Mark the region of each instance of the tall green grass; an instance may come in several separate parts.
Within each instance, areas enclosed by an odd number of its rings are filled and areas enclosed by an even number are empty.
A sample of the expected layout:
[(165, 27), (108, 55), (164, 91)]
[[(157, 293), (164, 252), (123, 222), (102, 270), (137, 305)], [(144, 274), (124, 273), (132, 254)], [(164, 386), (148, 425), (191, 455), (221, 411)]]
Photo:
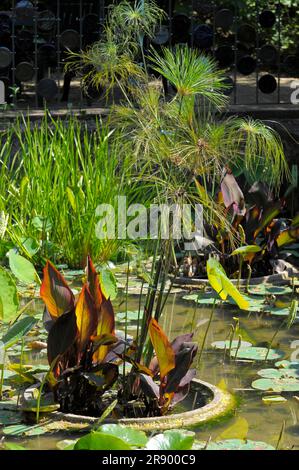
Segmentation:
[(119, 159), (118, 139), (111, 138), (112, 131), (100, 121), (96, 122), (95, 126), (91, 131), (87, 125), (74, 118), (63, 120), (55, 120), (47, 114), (41, 122), (33, 124), (23, 118), (8, 130), (0, 135), (0, 210), (9, 215), (8, 236), (13, 243), (23, 247), (24, 240), (30, 238), (33, 245), (40, 244), (39, 255), (65, 263), (72, 267), (83, 266), (88, 252), (96, 262), (106, 261), (116, 256), (122, 244), (128, 243), (122, 240), (99, 240), (95, 235), (96, 217), (96, 207), (101, 203), (108, 203), (115, 206), (115, 196), (126, 195), (130, 201), (136, 192), (136, 188), (131, 178), (129, 158)]

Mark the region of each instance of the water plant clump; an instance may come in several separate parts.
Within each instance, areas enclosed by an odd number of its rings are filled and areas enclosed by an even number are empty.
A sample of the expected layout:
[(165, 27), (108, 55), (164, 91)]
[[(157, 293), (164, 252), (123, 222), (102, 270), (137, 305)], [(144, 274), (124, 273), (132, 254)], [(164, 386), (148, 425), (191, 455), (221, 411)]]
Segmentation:
[[(115, 319), (114, 312), (110, 299), (105, 297), (100, 281), (90, 257), (88, 257), (86, 272), (86, 281), (77, 300), (63, 277), (48, 260), (41, 285), (41, 297), (45, 303), (44, 324), (48, 332), (47, 353), (51, 373), (47, 384), (53, 391), (55, 399), (60, 405), (61, 411), (96, 416), (100, 416), (114, 398), (119, 402), (115, 412), (123, 416), (147, 416), (162, 415), (187, 396), (190, 388), (190, 383), (195, 374), (195, 370), (190, 368), (198, 347), (192, 341), (192, 334), (178, 336), (171, 344), (155, 319), (151, 318), (146, 326), (156, 354), (150, 362), (148, 367), (136, 360), (138, 348), (142, 350), (144, 345), (138, 343), (131, 338), (118, 336), (115, 330)], [(130, 371), (126, 371), (128, 364)], [(123, 366), (123, 375), (120, 371)]]

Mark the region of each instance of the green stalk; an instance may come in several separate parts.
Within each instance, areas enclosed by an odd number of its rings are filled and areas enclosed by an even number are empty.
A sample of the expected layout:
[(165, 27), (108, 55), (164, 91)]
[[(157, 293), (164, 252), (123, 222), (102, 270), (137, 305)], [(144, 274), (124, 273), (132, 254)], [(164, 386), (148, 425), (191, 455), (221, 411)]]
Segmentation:
[(198, 358), (197, 363), (198, 367), (199, 366), (201, 359), (202, 355), (205, 345), (207, 337), (212, 321), (214, 314), (216, 303), (216, 299), (215, 297), (213, 304), (212, 309), (207, 327), (205, 331), (204, 337), (202, 343)]

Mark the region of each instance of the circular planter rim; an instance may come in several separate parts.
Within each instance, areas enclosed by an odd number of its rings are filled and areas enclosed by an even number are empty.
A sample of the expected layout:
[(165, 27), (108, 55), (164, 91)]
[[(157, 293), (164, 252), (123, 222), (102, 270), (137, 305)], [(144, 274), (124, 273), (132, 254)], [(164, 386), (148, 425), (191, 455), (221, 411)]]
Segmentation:
[[(285, 272), (259, 277), (254, 277), (250, 279), (250, 285), (258, 285), (262, 283), (273, 283), (286, 285), (287, 284), (291, 284), (292, 279), (289, 273), (286, 270)], [(205, 285), (210, 285), (208, 278), (190, 278), (182, 276), (183, 277), (176, 277), (174, 281), (174, 285), (188, 285), (192, 286)], [(240, 285), (245, 286), (247, 285), (247, 279), (240, 279)], [(291, 276), (298, 277), (299, 275), (299, 271), (294, 271)], [(233, 284), (237, 284), (239, 280), (235, 279), (229, 279)]]
[[(143, 418), (123, 418), (118, 420), (112, 419), (105, 420), (106, 423), (118, 423), (133, 428), (146, 431), (171, 429), (178, 428), (185, 428), (205, 423), (225, 415), (235, 408), (236, 404), (234, 397), (228, 392), (224, 391), (209, 383), (197, 379), (193, 379), (191, 384), (192, 388), (206, 388), (212, 393), (213, 397), (211, 401), (202, 407), (197, 408), (189, 411), (162, 416)], [(58, 412), (52, 413), (52, 417), (56, 420), (62, 420), (68, 422), (94, 424), (99, 421), (100, 418), (73, 414)]]

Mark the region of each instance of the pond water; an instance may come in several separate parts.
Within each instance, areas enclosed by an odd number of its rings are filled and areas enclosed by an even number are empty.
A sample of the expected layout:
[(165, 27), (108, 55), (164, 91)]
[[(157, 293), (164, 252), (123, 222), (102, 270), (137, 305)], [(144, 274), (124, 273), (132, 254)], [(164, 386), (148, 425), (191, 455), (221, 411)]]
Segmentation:
[[(264, 346), (270, 341), (282, 320), (276, 317), (269, 317), (256, 313), (248, 314), (237, 309), (221, 307), (215, 310), (212, 324), (207, 337), (205, 349), (199, 364), (194, 360), (198, 370), (197, 377), (213, 384), (220, 384), (236, 395), (238, 402), (238, 407), (232, 416), (227, 417), (218, 422), (195, 429), (198, 439), (205, 441), (209, 439), (215, 439), (222, 435), (223, 438), (238, 437), (238, 430), (241, 425), (241, 434), (248, 423), (247, 439), (263, 441), (276, 447), (281, 430), (285, 422), (285, 429), (283, 435), (282, 448), (288, 448), (299, 449), (299, 405), (296, 397), (296, 392), (284, 394), (287, 401), (280, 403), (265, 404), (261, 398), (266, 394), (250, 387), (252, 381), (258, 378), (257, 370), (274, 366), (275, 361), (259, 362), (236, 361), (225, 356), (223, 350), (216, 350), (211, 347), (212, 342), (227, 339), (231, 326), (235, 322), (234, 318), (238, 318), (243, 337), (252, 342), (256, 346)], [(185, 332), (195, 331), (194, 339), (201, 345), (211, 312), (211, 308), (194, 307), (196, 303), (182, 299), (184, 293), (178, 293), (170, 296), (160, 322), (167, 335), (172, 338)], [(298, 337), (298, 323), (295, 323), (290, 330), (282, 329), (275, 339), (272, 347), (278, 348), (285, 353), (284, 359), (289, 359), (294, 350), (292, 346)], [(55, 449), (56, 444), (59, 440), (72, 437), (69, 433), (61, 433), (56, 435), (38, 436), (19, 441), (28, 448), (35, 449)], [(25, 363), (46, 363), (46, 353), (35, 353), (25, 359)], [(129, 301), (128, 310), (138, 310), (139, 297), (131, 295)], [(118, 299), (114, 304), (116, 312), (124, 310)], [(132, 323), (128, 332), (134, 335), (134, 323)], [(124, 323), (118, 323), (117, 328), (121, 329)], [(40, 305), (37, 301), (36, 310), (40, 310)], [(230, 427), (229, 436), (227, 433)]]

